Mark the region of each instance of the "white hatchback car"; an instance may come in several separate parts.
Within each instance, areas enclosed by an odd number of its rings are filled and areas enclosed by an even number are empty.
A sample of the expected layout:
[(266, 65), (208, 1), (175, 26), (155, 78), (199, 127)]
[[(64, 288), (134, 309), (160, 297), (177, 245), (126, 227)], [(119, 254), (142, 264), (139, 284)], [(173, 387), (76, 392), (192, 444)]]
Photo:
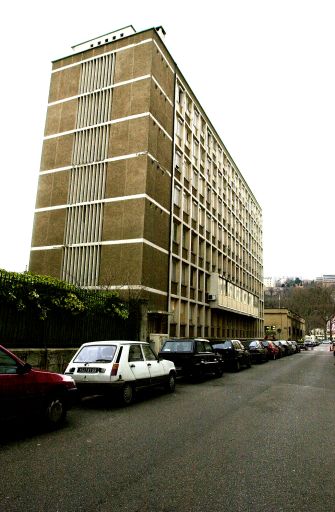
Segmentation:
[(173, 362), (159, 358), (150, 347), (149, 343), (136, 341), (97, 341), (83, 344), (74, 356), (66, 368), (65, 373), (73, 378), (81, 395), (106, 394), (116, 391), (121, 402), (126, 405), (130, 404), (133, 400), (137, 389), (154, 386), (163, 386), (168, 392), (174, 392), (176, 380), (176, 370)]

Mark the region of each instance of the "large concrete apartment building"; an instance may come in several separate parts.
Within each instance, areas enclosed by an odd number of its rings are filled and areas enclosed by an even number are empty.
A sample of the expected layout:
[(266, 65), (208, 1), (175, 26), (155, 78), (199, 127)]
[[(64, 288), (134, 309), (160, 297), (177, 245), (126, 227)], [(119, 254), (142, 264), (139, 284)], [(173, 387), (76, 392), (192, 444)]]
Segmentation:
[(53, 62), (33, 231), (30, 264), (31, 271), (56, 277), (84, 287), (109, 287), (141, 297), (147, 305), (148, 335), (190, 336), (251, 338), (263, 336), (262, 214), (259, 204), (166, 47), (163, 27), (137, 32), (130, 26), (73, 47), (73, 54)]

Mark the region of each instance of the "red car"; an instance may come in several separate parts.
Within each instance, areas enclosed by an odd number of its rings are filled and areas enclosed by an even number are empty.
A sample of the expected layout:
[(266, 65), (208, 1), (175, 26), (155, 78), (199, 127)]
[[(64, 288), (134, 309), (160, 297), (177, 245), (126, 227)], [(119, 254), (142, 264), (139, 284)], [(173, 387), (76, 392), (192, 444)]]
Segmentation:
[(24, 362), (11, 352), (0, 345), (0, 421), (22, 418), (27, 418), (38, 417), (47, 427), (57, 427), (64, 421), (67, 411), (75, 400), (77, 395), (77, 389), (74, 381), (71, 377), (51, 372), (33, 369), (29, 364)]
[(269, 340), (262, 340), (262, 344), (267, 350), (269, 359), (273, 359), (273, 360), (277, 359), (281, 357), (281, 353), (279, 348), (273, 342)]

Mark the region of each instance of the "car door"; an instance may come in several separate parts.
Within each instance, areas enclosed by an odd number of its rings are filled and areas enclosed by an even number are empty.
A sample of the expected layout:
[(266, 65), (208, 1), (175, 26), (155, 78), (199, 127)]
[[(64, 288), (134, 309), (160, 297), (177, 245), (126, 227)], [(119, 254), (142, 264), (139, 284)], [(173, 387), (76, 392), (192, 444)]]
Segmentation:
[(26, 415), (29, 411), (33, 411), (37, 406), (39, 395), (32, 370), (21, 374), (20, 369), (24, 367), (8, 353), (0, 349), (0, 409), (2, 419), (8, 419)]
[(17, 372), (18, 365), (17, 361), (8, 354), (0, 350), (0, 407), (2, 419), (7, 419), (15, 416), (20, 411), (20, 406), (22, 389), (19, 390), (17, 386), (18, 377)]
[(157, 384), (163, 381), (164, 379), (165, 372), (164, 368), (162, 364), (158, 359), (156, 355), (149, 345), (142, 345), (144, 355), (147, 365), (150, 374), (151, 384)]
[(128, 358), (128, 362), (131, 372), (133, 376), (136, 381), (136, 386), (145, 386), (150, 385), (150, 374), (148, 366), (143, 354), (141, 344), (133, 344), (129, 346)]
[(210, 362), (208, 358), (208, 354), (206, 352), (203, 340), (196, 340), (195, 343), (195, 363), (198, 367), (201, 374), (207, 371)]
[(214, 373), (216, 369), (219, 365), (219, 359), (217, 355), (213, 351), (212, 347), (208, 341), (204, 341), (204, 347), (206, 355), (206, 363), (208, 371), (213, 371)]
[(238, 360), (240, 364), (243, 364), (244, 362), (244, 354), (245, 350), (242, 344), (237, 340), (233, 340), (232, 343), (235, 354), (236, 359)]

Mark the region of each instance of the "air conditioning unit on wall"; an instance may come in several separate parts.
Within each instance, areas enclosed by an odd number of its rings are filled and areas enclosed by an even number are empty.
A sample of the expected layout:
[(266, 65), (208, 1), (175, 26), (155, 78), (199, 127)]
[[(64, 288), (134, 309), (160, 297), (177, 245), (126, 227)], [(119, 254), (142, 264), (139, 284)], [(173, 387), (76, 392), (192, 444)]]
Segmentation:
[(216, 299), (216, 295), (214, 294), (208, 294), (208, 301), (215, 301)]

